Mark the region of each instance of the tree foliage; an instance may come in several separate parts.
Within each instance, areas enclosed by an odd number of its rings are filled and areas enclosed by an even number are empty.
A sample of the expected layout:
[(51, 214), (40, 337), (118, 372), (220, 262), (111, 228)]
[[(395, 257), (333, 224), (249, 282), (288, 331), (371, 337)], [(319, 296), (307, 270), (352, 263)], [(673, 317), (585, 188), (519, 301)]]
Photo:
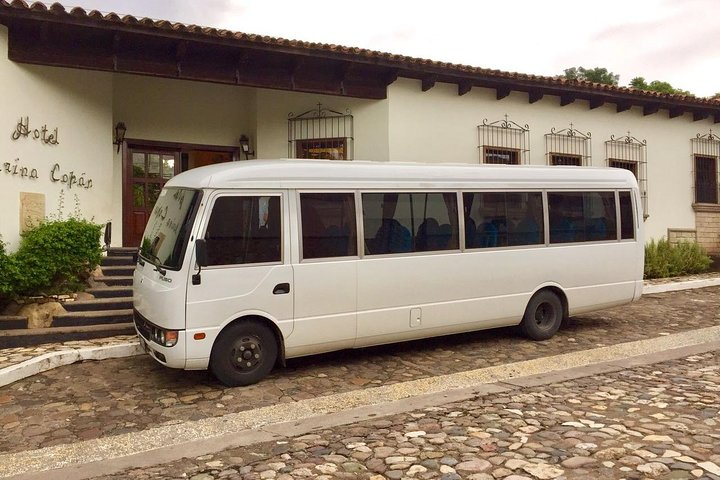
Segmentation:
[(630, 82), (630, 86), (637, 89), (659, 92), (660, 93), (674, 94), (689, 95), (693, 95), (688, 91), (673, 87), (670, 83), (658, 80), (654, 80), (649, 83), (647, 83), (644, 77), (635, 77)]
[(565, 76), (568, 80), (577, 80), (612, 85), (618, 85), (619, 79), (619, 75), (609, 71), (606, 68), (598, 67), (587, 69), (583, 67), (573, 67), (564, 70)]

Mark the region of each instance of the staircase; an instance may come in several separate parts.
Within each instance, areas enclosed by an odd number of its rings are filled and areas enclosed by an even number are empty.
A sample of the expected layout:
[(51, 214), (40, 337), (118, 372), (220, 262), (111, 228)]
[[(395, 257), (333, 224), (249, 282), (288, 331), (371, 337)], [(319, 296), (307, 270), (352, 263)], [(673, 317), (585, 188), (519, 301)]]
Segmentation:
[[(135, 333), (132, 311), (132, 275), (135, 265), (134, 260), (137, 249), (131, 248), (110, 248), (101, 262), (102, 275), (93, 277), (93, 287), (85, 291), (96, 298), (85, 300), (68, 301), (62, 304), (67, 313), (55, 315), (51, 327), (39, 329), (21, 329), (7, 330), (4, 335), (0, 335), (0, 348), (27, 346), (45, 343), (93, 339), (121, 335), (131, 335)], [(5, 328), (12, 328), (9, 324)]]

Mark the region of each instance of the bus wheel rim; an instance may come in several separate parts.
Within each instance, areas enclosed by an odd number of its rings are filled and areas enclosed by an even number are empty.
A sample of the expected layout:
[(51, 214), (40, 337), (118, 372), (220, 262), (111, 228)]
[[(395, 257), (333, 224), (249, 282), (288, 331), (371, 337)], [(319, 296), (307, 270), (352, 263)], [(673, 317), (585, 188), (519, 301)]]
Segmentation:
[(235, 341), (231, 353), (231, 361), (234, 367), (240, 370), (247, 371), (252, 370), (258, 366), (261, 362), (263, 357), (262, 346), (260, 341), (257, 337), (251, 336), (243, 336)]

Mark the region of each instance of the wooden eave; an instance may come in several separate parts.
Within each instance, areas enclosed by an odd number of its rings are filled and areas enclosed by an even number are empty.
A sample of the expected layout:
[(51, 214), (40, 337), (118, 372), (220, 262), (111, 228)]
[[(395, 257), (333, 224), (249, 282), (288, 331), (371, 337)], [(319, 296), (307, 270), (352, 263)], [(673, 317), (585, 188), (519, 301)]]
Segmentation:
[(0, 22), (9, 28), (9, 59), (15, 62), (124, 73), (372, 99), (386, 99), (388, 85), (400, 77), (420, 80), (422, 92), (430, 90), (438, 83), (456, 84), (458, 95), (465, 95), (475, 87), (494, 89), (498, 101), (514, 93), (526, 94), (529, 104), (551, 96), (558, 97), (561, 106), (583, 101), (591, 109), (611, 103), (618, 113), (638, 106), (646, 116), (665, 110), (670, 119), (690, 113), (695, 121), (711, 118), (716, 123), (720, 122), (720, 102), (692, 97), (656, 94), (632, 89), (482, 69), (351, 48), (286, 40), (136, 18), (107, 15), (75, 9), (68, 13), (58, 3), (48, 8), (34, 4), (29, 7), (19, 0), (10, 3), (0, 0)]

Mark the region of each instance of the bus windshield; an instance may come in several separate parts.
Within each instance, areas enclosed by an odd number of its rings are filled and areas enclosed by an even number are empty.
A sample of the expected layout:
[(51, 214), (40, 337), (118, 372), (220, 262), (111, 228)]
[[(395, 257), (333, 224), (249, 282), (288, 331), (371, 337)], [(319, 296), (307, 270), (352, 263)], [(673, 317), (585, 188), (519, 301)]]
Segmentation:
[(184, 254), (191, 228), (200, 194), (198, 190), (183, 188), (165, 188), (161, 192), (148, 221), (140, 249), (140, 256), (154, 264), (174, 270), (178, 270), (182, 265)]

